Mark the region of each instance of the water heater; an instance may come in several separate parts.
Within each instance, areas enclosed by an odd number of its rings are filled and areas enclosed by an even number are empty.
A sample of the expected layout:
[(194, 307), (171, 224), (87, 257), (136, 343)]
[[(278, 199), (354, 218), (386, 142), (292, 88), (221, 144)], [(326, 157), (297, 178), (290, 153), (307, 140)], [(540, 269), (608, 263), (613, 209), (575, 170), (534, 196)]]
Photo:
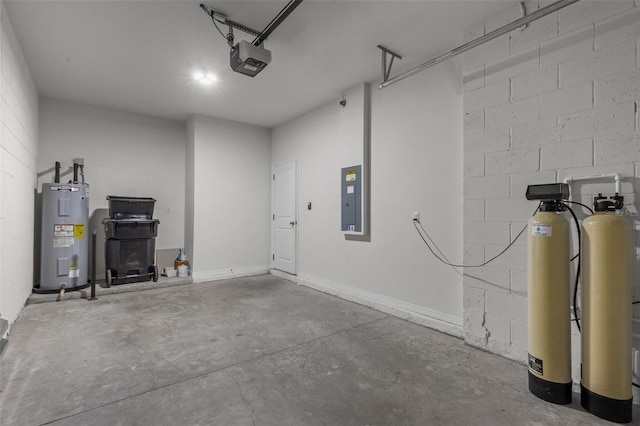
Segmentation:
[[(42, 213), (40, 285), (33, 290), (38, 293), (55, 293), (62, 289), (66, 291), (84, 288), (88, 286), (88, 266), (89, 244), (88, 229), (89, 207), (89, 184), (77, 182), (77, 171), (71, 183), (43, 183), (42, 188)], [(56, 181), (59, 180), (57, 168)], [(73, 168), (77, 170), (77, 163)]]

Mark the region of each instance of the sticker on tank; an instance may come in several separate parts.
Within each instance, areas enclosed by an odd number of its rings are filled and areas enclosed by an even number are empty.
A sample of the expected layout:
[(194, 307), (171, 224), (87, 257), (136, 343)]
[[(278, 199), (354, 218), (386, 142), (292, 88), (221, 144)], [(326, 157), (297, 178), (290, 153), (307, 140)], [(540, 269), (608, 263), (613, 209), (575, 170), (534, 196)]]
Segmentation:
[(552, 225), (533, 225), (532, 228), (532, 235), (535, 236), (541, 236), (548, 237), (552, 236)]

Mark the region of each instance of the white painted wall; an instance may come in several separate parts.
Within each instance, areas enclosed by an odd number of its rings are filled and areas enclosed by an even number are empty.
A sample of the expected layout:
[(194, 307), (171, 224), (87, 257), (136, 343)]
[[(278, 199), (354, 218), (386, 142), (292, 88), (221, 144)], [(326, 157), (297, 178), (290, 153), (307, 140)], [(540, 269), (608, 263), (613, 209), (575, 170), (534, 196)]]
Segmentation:
[(5, 9), (3, 1), (0, 8), (0, 25), (1, 75), (0, 96), (2, 104), (0, 112), (0, 120), (2, 125), (0, 141), (0, 317), (12, 323), (18, 315), (31, 291), (33, 280), (32, 266), (34, 245), (34, 213), (36, 178), (36, 166), (38, 135), (38, 94)]
[[(185, 224), (184, 233), (185, 237), (184, 250), (188, 258), (192, 256), (194, 252), (194, 240), (195, 196), (195, 116), (191, 116), (186, 124), (186, 145), (185, 192)], [(193, 267), (193, 262), (191, 257), (191, 267)]]
[[(63, 171), (73, 165), (73, 158), (85, 158), (85, 179), (90, 185), (90, 229), (98, 231), (97, 258), (97, 276), (100, 280), (104, 275), (103, 235), (101, 220), (108, 215), (107, 195), (150, 197), (156, 199), (154, 217), (160, 220), (156, 242), (157, 250), (184, 246), (185, 208), (185, 159), (186, 143), (185, 124), (181, 122), (59, 100), (43, 97), (40, 101), (40, 125), (37, 168), (39, 175), (38, 184), (54, 181), (52, 169), (56, 160), (61, 162)], [(72, 173), (60, 178), (63, 182), (72, 178)]]
[(270, 150), (270, 129), (225, 120), (195, 115), (189, 120), (187, 132), (192, 139), (187, 143), (189, 155), (188, 164), (193, 166), (187, 181), (193, 184), (193, 207), (187, 207), (189, 215), (186, 227), (193, 230), (193, 234), (185, 239), (192, 242), (190, 261), (194, 280), (201, 281), (225, 277), (267, 272), (270, 254), (270, 195), (271, 185)]
[[(435, 317), (460, 326), (462, 314), (462, 278), (459, 273), (435, 260), (417, 234), (412, 223), (412, 211), (419, 211), (424, 225), (446, 255), (453, 261), (462, 261), (462, 104), (461, 73), (457, 62), (450, 62), (381, 91), (372, 84), (371, 183), (370, 242), (346, 240), (340, 231), (340, 181), (343, 156), (341, 152), (343, 142), (340, 98), (288, 123), (274, 128), (272, 140), (272, 163), (296, 159), (299, 171), (299, 223), (298, 274), (301, 278), (320, 285), (353, 293)], [(312, 211), (306, 211), (308, 201), (312, 203)]]
[[(561, 182), (568, 176), (576, 177), (618, 172), (623, 175), (622, 192), (629, 215), (634, 224), (635, 253), (638, 253), (640, 223), (637, 219), (638, 203), (636, 194), (640, 175), (640, 137), (637, 105), (640, 98), (640, 2), (631, 0), (581, 1), (534, 23), (522, 32), (512, 32), (465, 54), (464, 222), (465, 262), (482, 262), (501, 251), (533, 214), (535, 203), (527, 202), (524, 196), (527, 184)], [(527, 353), (527, 305), (526, 242), (523, 238), (503, 258), (464, 277), (465, 330), (468, 343), (523, 361)], [(614, 189), (612, 183), (601, 182), (571, 185), (573, 199), (590, 205), (597, 191), (611, 195)], [(464, 38), (470, 40), (520, 17), (519, 7), (515, 5), (508, 13), (496, 17), (469, 31)], [(572, 339), (573, 383), (580, 383), (580, 336), (574, 324)], [(640, 299), (640, 283), (634, 281), (634, 300)], [(633, 346), (640, 350), (640, 334), (634, 334)], [(527, 3), (527, 10), (534, 10), (540, 6), (535, 1)], [(639, 263), (636, 258), (634, 277), (638, 277)], [(640, 321), (636, 320), (633, 331), (638, 333)], [(635, 317), (640, 317), (640, 308), (635, 307)]]

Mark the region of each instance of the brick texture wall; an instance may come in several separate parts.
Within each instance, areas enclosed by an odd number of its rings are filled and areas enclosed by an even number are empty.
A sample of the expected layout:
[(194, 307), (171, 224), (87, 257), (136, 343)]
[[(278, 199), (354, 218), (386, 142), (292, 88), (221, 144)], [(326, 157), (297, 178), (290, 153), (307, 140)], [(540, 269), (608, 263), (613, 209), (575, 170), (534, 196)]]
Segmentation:
[(0, 139), (0, 317), (7, 320), (11, 323), (16, 319), (32, 289), (33, 281), (34, 212), (36, 179), (37, 172), (36, 167), (38, 128), (38, 95), (34, 84), (2, 1), (0, 5), (0, 81), (0, 122), (1, 126)]
[[(639, 249), (636, 192), (640, 181), (640, 138), (638, 112), (640, 97), (640, 1), (628, 0), (589, 1), (584, 0), (532, 23), (522, 31), (514, 31), (466, 53), (464, 57), (464, 257), (467, 264), (481, 263), (496, 255), (520, 232), (536, 208), (535, 203), (527, 201), (524, 196), (527, 184), (562, 182), (564, 178), (619, 172), (623, 175), (622, 192), (625, 197), (626, 213), (634, 225), (635, 254), (634, 297), (640, 300), (640, 286), (637, 279)], [(527, 312), (526, 233), (506, 254), (484, 268), (467, 268), (464, 277), (464, 327), (467, 343), (522, 361), (527, 357)], [(571, 185), (572, 199), (589, 204), (596, 192), (613, 193), (613, 182), (602, 180)], [(513, 9), (465, 33), (466, 42), (521, 17), (520, 9), (515, 3)], [(572, 338), (574, 381), (579, 382), (580, 337), (574, 325)], [(640, 349), (640, 320), (634, 321), (634, 347)], [(527, 12), (531, 12), (552, 2), (525, 2)], [(636, 304), (634, 316), (640, 317), (640, 311)], [(578, 252), (575, 234), (573, 251)], [(578, 209), (580, 218), (585, 214)]]

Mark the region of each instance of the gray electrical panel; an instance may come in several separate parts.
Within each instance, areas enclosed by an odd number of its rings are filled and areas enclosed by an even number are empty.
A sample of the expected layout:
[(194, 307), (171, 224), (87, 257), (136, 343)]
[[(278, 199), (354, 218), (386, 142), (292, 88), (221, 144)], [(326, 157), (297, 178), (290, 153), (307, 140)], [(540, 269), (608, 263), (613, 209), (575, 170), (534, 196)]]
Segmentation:
[(341, 231), (346, 232), (360, 233), (363, 231), (362, 220), (362, 186), (363, 178), (361, 164), (355, 166), (342, 168), (341, 177), (341, 198), (342, 202), (341, 209)]

